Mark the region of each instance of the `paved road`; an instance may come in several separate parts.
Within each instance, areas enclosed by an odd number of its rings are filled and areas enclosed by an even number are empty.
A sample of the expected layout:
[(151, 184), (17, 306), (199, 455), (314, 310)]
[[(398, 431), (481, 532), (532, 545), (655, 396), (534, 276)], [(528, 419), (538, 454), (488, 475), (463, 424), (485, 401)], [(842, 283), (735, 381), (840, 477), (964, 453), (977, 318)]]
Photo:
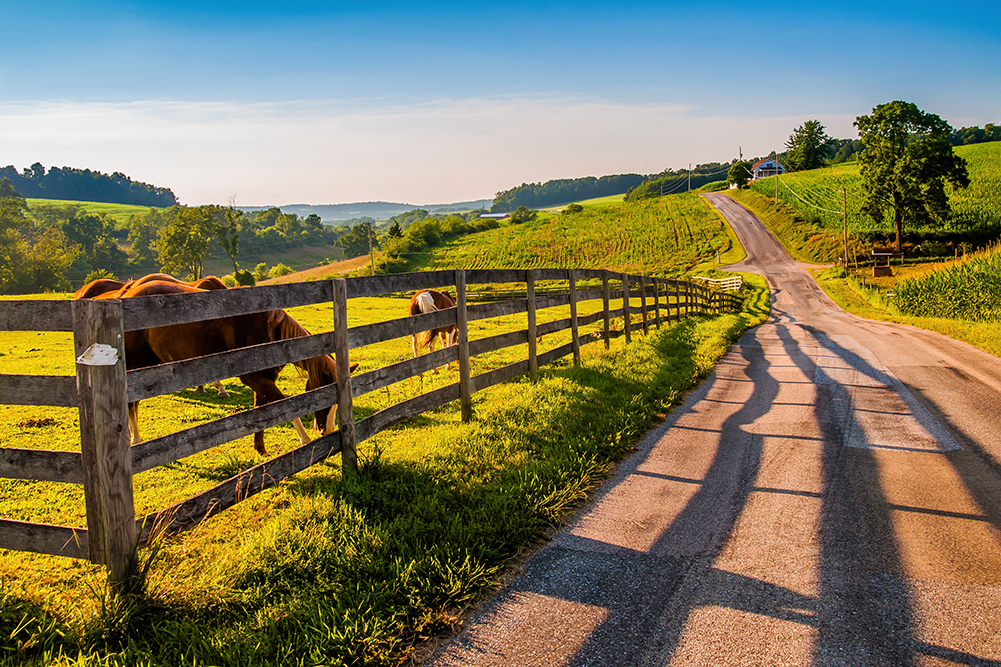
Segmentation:
[(859, 665), (1001, 665), (1001, 359), (941, 336), (913, 328), (864, 320), (840, 311), (751, 214), (723, 194), (706, 196), (732, 223), (749, 254), (735, 269), (765, 274), (773, 292), (773, 318), (741, 338), (714, 373), (663, 425), (647, 435), (635, 454), (565, 531), (528, 561), (523, 572), (467, 623), (466, 629), (430, 661), (435, 666)]

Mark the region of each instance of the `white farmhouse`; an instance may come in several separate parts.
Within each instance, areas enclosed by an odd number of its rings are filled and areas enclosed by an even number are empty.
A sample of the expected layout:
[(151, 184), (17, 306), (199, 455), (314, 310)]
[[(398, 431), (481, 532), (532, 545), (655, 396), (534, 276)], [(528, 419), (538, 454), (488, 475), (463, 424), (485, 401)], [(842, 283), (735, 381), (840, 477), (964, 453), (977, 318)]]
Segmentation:
[(753, 179), (763, 178), (785, 173), (784, 167), (773, 158), (764, 158), (759, 160), (752, 165), (752, 169)]

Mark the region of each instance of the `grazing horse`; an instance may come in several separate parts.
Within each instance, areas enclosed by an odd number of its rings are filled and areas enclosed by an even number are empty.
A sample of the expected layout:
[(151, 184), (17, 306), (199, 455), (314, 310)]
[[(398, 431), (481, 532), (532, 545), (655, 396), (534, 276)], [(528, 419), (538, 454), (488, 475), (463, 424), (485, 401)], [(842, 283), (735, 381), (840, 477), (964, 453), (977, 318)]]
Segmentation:
[[(111, 279), (98, 279), (88, 283), (75, 292), (74, 299), (92, 298), (101, 299), (121, 298), (122, 293), (139, 285), (157, 281), (183, 284), (205, 290), (218, 290), (227, 289), (226, 285), (218, 278), (214, 276), (209, 276), (195, 281), (185, 282), (166, 274), (156, 273), (158, 274), (150, 274), (139, 279), (124, 282)], [(229, 394), (219, 380), (213, 382), (218, 395), (224, 398), (228, 398)], [(195, 389), (196, 393), (204, 393), (204, 385), (200, 385)]]
[[(458, 338), (458, 328), (456, 324), (452, 324), (432, 330), (412, 334), (412, 348), (415, 359), (418, 355), (418, 350), (426, 348), (430, 353), (434, 348), (434, 342), (436, 337), (440, 339), (442, 349), (448, 346), (457, 344)], [(455, 307), (455, 302), (448, 294), (432, 290), (423, 290), (414, 295), (411, 299), (409, 305), (409, 312), (411, 316), (428, 313)], [(445, 367), (447, 371), (450, 367), (450, 362)], [(431, 373), (438, 373), (437, 369), (433, 369)]]
[[(126, 361), (128, 370), (189, 359), (250, 346), (309, 335), (308, 331), (281, 309), (263, 312), (153, 328), (125, 333)], [(258, 407), (285, 397), (275, 383), (281, 367), (243, 374), (238, 379), (254, 391), (254, 406)], [(293, 362), (308, 373), (306, 391), (336, 382), (335, 361), (329, 354)], [(120, 298), (169, 294), (200, 293), (206, 291), (175, 282), (153, 281), (127, 289)], [(335, 404), (329, 408), (322, 408), (314, 414), (314, 426), (322, 436), (334, 430)], [(138, 426), (138, 401), (129, 404), (129, 422), (132, 445), (141, 442)], [(263, 431), (254, 434), (254, 448), (262, 455), (266, 454)], [(299, 421), (297, 430), (302, 445), (310, 441)]]

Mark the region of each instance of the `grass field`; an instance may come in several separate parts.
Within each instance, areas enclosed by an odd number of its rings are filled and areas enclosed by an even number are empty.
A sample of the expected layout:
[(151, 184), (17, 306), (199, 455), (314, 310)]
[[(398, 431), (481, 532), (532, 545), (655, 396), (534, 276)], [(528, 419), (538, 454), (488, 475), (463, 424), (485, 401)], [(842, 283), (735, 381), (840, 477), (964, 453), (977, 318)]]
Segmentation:
[[(636, 437), (660, 418), (710, 369), (736, 337), (768, 316), (768, 296), (763, 280), (750, 276), (748, 309), (741, 314), (689, 320), (625, 343), (620, 337), (606, 353), (600, 344), (583, 347), (584, 365), (573, 368), (565, 359), (543, 369), (538, 385), (521, 379), (474, 394), (474, 421), (461, 424), (457, 402), (421, 415), (376, 436), (359, 447), (360, 474), (342, 476), (338, 458), (316, 466), (207, 521), (194, 530), (140, 551), (151, 564), (145, 586), (115, 600), (103, 594), (102, 569), (80, 561), (0, 550), (0, 664), (197, 665), (399, 664), (421, 653), (423, 642), (449, 627), (461, 611), (490, 591), (506, 564), (544, 538), (631, 447)], [(683, 237), (699, 248), (730, 238), (708, 206), (692, 197), (659, 209), (638, 207), (631, 212), (638, 235), (645, 226), (657, 236), (649, 245), (680, 256), (655, 259), (651, 249), (619, 237), (618, 258), (634, 258), (629, 271), (680, 271), (707, 256), (680, 242)], [(136, 513), (148, 512), (211, 486), (258, 461), (249, 437), (135, 477)], [(148, 438), (246, 408), (251, 393), (233, 379), (224, 381), (233, 399), (185, 391), (143, 402), (139, 417)], [(14, 519), (84, 525), (81, 492), (70, 485), (0, 480), (0, 514)], [(75, 411), (3, 405), (0, 435), (6, 447), (78, 448)], [(0, 333), (0, 372), (71, 374), (75, 365), (68, 333)], [(457, 379), (455, 369), (410, 380), (356, 400), (356, 418)], [(402, 299), (368, 298), (349, 302), (349, 325), (399, 318), (406, 306)], [(409, 357), (409, 340), (403, 338), (352, 351), (361, 372)], [(622, 211), (584, 212), (580, 228), (558, 227), (566, 235), (579, 235), (578, 229), (611, 229), (627, 220)], [(329, 330), (333, 318), (329, 305), (289, 310), (311, 332)], [(527, 356), (524, 345), (473, 358), (473, 375)], [(525, 327), (524, 315), (471, 323), (471, 339)], [(287, 425), (267, 430), (268, 450), (273, 456), (297, 445), (294, 431)], [(586, 267), (594, 260), (579, 243), (567, 243), (562, 251), (567, 264)], [(285, 393), (299, 393), (305, 381), (287, 369), (278, 383)], [(566, 342), (565, 332), (543, 339), (540, 352)], [(688, 216), (682, 224), (655, 217), (674, 209)], [(540, 312), (539, 323), (566, 316), (566, 308)], [(516, 266), (514, 258), (500, 255), (492, 267)], [(580, 309), (582, 315), (600, 307), (598, 300)], [(522, 233), (546, 233), (523, 224)]]
[[(849, 227), (850, 233), (866, 240), (892, 237), (892, 219), (879, 223), (860, 212), (864, 194), (858, 163), (847, 163), (825, 168), (782, 175), (780, 179), (779, 196), (781, 201), (803, 214), (816, 217), (823, 226), (836, 232), (841, 231), (845, 201), (840, 190), (846, 190)], [(1001, 141), (956, 147), (956, 153), (967, 160), (971, 184), (965, 189), (948, 189), (953, 215), (949, 223), (941, 228), (945, 231), (993, 230), (995, 235), (1001, 232)], [(750, 189), (759, 194), (773, 199), (775, 192), (775, 178), (769, 178), (751, 182)]]

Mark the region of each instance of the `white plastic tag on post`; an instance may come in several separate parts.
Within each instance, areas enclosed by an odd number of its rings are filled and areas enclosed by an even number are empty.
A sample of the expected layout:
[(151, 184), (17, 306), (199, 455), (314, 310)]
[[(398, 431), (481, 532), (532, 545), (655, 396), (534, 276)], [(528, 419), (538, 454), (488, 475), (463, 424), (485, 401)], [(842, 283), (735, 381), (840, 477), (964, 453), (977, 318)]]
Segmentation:
[(93, 366), (113, 366), (118, 362), (119, 356), (118, 350), (114, 347), (104, 344), (92, 344), (77, 360), (78, 364)]

